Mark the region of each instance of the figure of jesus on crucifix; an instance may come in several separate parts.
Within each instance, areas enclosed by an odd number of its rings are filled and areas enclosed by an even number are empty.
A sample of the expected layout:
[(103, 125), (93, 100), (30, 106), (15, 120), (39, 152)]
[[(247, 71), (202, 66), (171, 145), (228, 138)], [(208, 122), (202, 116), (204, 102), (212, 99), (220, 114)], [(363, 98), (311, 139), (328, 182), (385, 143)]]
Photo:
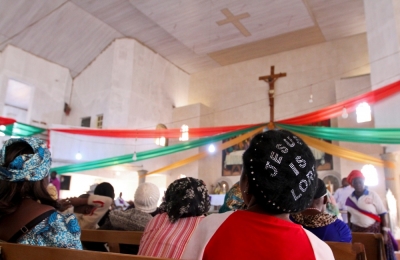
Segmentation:
[(270, 116), (270, 122), (268, 127), (271, 129), (272, 127), (273, 129), (274, 115), (274, 95), (275, 93), (274, 84), (277, 79), (281, 77), (285, 77), (286, 75), (286, 73), (284, 73), (274, 74), (274, 66), (271, 66), (271, 75), (259, 77), (259, 80), (262, 80), (268, 83), (269, 85), (269, 90), (268, 92), (269, 96)]

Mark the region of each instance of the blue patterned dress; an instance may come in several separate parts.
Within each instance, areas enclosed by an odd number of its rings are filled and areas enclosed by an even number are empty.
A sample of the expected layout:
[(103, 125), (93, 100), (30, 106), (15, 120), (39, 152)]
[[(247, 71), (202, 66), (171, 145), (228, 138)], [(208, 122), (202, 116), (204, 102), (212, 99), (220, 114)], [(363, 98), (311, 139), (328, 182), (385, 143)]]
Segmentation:
[(27, 233), (20, 237), (17, 241), (17, 243), (30, 245), (43, 246), (65, 248), (79, 249), (80, 250), (82, 249), (82, 245), (80, 239), (81, 234), (79, 225), (77, 220), (74, 214), (70, 214), (64, 215), (55, 212), (52, 214), (37, 225)]

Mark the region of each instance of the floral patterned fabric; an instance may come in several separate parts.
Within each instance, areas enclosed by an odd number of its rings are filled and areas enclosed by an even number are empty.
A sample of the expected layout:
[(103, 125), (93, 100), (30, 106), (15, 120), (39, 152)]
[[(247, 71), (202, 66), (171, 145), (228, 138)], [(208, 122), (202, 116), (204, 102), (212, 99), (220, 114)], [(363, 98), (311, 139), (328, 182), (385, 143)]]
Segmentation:
[(82, 245), (80, 239), (81, 234), (79, 225), (75, 215), (72, 214), (62, 215), (56, 212), (51, 215), (45, 219), (28, 232), (22, 236), (17, 240), (17, 243), (30, 245), (43, 246), (65, 248), (82, 249)]
[[(38, 181), (43, 179), (48, 176), (51, 165), (51, 155), (45, 144), (41, 139), (33, 137), (28, 138), (12, 138), (6, 141), (1, 150), (0, 155), (0, 180), (4, 180), (12, 182), (29, 181)], [(5, 161), (6, 151), (7, 147), (14, 143), (18, 142), (27, 142), (32, 148), (35, 154), (25, 154), (17, 156), (8, 166), (7, 168), (3, 167)]]
[(177, 221), (180, 218), (199, 216), (204, 214), (208, 212), (210, 207), (210, 197), (207, 190), (206, 186), (202, 180), (197, 179), (190, 177), (179, 179), (170, 184), (166, 191), (165, 196), (165, 201), (160, 205), (160, 209), (168, 214), (169, 219), (173, 223)]

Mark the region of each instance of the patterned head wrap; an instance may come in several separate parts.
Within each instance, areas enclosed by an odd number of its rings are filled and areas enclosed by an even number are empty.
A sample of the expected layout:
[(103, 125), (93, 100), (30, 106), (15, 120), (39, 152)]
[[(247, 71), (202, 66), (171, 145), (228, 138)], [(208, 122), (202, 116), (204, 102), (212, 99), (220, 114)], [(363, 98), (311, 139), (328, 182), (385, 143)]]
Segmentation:
[[(45, 143), (40, 139), (33, 137), (27, 138), (12, 138), (6, 141), (4, 145), (1, 150), (0, 157), (0, 180), (4, 180), (12, 182), (29, 181), (38, 181), (43, 179), (49, 174), (49, 170), (51, 166), (51, 156), (50, 152), (46, 147)], [(9, 167), (4, 167), (6, 156), (6, 150), (8, 146), (18, 142), (26, 142), (32, 147), (34, 154), (23, 154), (16, 157), (8, 166)]]
[(210, 207), (210, 197), (207, 190), (206, 186), (203, 181), (192, 177), (187, 177), (176, 180), (168, 186), (165, 195), (165, 201), (160, 205), (160, 209), (168, 214), (169, 218), (172, 223), (176, 222), (180, 218), (184, 218), (189, 217), (200, 216), (208, 212)]
[(244, 202), (240, 188), (239, 182), (236, 182), (227, 193), (225, 196), (224, 203), (221, 207), (219, 211), (219, 213), (223, 213), (229, 211), (241, 209), (243, 209), (244, 206)]

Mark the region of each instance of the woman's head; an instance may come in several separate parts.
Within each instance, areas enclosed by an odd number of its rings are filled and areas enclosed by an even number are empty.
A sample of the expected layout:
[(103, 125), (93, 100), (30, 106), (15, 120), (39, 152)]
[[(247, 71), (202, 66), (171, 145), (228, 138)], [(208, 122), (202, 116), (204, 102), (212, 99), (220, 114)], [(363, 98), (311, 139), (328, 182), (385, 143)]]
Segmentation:
[(98, 184), (95, 189), (94, 192), (95, 195), (99, 195), (109, 197), (114, 200), (115, 195), (113, 186), (109, 183), (108, 182), (105, 182)]
[(28, 138), (10, 139), (6, 141), (0, 152), (0, 215), (8, 214), (14, 211), (23, 199), (27, 197), (36, 200), (40, 200), (42, 204), (50, 205), (58, 208), (58, 204), (51, 198), (47, 191), (48, 175), (51, 164), (51, 156), (43, 141), (37, 138)]
[(160, 207), (167, 213), (169, 218), (172, 223), (176, 222), (179, 218), (183, 218), (190, 217), (200, 216), (208, 212), (210, 207), (210, 199), (207, 188), (203, 181), (192, 177), (187, 177), (176, 180), (169, 185), (165, 193), (165, 200)]
[(241, 187), (243, 195), (245, 199), (251, 196), (255, 198), (255, 203), (263, 208), (267, 213), (276, 214), (298, 212), (304, 210), (312, 201), (316, 190), (318, 177), (315, 168), (315, 159), (310, 149), (300, 138), (288, 131), (282, 130), (271, 130), (257, 135), (251, 140), (250, 146), (243, 155), (243, 170), (241, 178)]
[(33, 137), (29, 138), (21, 138), (15, 139), (13, 138), (6, 141), (0, 153), (0, 180), (11, 181), (9, 182), (32, 181), (39, 181), (48, 176), (51, 165), (51, 155), (44, 142), (38, 138)]
[(365, 178), (361, 171), (357, 170), (353, 170), (349, 175), (347, 178), (348, 183), (353, 187), (356, 191), (361, 192), (365, 189), (364, 184)]
[(139, 185), (135, 192), (134, 196), (134, 200), (135, 208), (143, 212), (148, 213), (152, 213), (157, 210), (157, 207), (160, 196), (160, 192), (158, 187), (155, 184), (147, 182), (144, 182)]

